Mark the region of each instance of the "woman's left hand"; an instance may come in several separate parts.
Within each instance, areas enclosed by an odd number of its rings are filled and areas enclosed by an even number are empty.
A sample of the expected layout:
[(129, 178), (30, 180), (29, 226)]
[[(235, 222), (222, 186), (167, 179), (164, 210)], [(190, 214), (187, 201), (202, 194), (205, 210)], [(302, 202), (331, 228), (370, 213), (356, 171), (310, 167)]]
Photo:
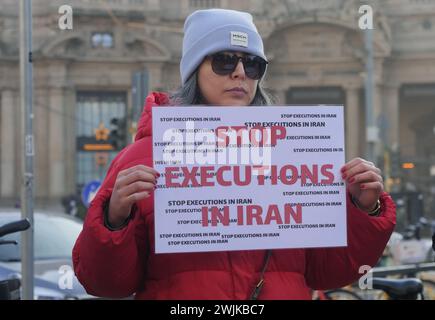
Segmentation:
[(375, 166), (372, 162), (359, 158), (354, 158), (345, 164), (341, 169), (342, 178), (345, 180), (348, 190), (353, 197), (357, 201), (357, 205), (362, 209), (368, 212), (372, 211), (375, 208), (380, 196), (384, 189), (383, 184), (383, 179), (381, 175), (381, 170)]

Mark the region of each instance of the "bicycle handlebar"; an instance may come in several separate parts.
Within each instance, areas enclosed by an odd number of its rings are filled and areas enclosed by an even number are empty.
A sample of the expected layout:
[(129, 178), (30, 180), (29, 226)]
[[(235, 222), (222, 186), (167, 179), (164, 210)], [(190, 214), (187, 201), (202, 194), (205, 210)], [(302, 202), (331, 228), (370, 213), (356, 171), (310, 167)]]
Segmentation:
[(12, 222), (7, 224), (0, 227), (0, 237), (2, 237), (8, 234), (22, 231), (26, 230), (31, 226), (29, 220), (27, 219), (23, 219), (21, 220)]

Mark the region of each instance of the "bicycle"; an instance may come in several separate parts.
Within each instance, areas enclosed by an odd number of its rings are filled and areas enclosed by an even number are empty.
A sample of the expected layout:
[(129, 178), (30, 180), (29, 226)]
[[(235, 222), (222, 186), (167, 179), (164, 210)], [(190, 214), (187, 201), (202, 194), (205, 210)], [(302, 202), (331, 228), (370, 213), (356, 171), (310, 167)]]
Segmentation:
[(411, 263), (415, 264), (415, 267), (410, 268), (409, 273), (400, 272), (401, 275), (407, 277), (416, 277), (422, 280), (424, 287), (426, 297), (432, 300), (435, 300), (435, 268), (420, 268), (421, 265), (435, 260), (434, 252), (432, 249), (431, 239), (425, 239), (421, 237), (421, 231), (425, 228), (429, 228), (431, 233), (435, 233), (435, 221), (431, 221), (423, 217), (421, 217), (416, 223), (408, 226), (403, 234), (403, 238), (391, 245), (391, 255), (395, 264), (407, 264)]
[[(20, 295), (21, 281), (16, 278), (11, 279), (0, 280), (0, 300), (20, 300), (21, 296)], [(15, 241), (11, 241), (1, 240), (2, 237), (8, 234), (24, 231), (28, 229), (31, 226), (29, 221), (26, 218), (21, 220), (9, 223), (0, 227), (0, 245), (7, 245), (11, 244), (15, 245), (19, 244)]]
[(430, 228), (431, 233), (435, 233), (435, 221), (430, 221), (423, 217), (421, 217), (417, 222), (406, 227), (406, 228), (402, 235), (394, 231), (387, 246), (387, 251), (392, 259), (393, 264), (400, 264), (419, 263), (433, 261), (435, 257), (432, 248), (432, 242), (430, 238), (422, 238), (421, 231), (426, 228)]
[[(378, 278), (373, 278), (373, 290), (382, 290), (383, 295), (381, 300), (418, 300), (419, 298), (424, 301), (424, 290), (422, 281), (417, 278), (396, 279)], [(370, 296), (369, 298), (365, 295), (356, 292), (350, 287), (346, 288), (341, 288), (323, 291), (316, 291), (315, 296), (315, 300), (380, 300), (375, 296)]]
[[(367, 290), (360, 290), (356, 284), (345, 287), (316, 293), (316, 297), (321, 300), (386, 300), (390, 299), (394, 300), (411, 299), (424, 299), (435, 300), (435, 281), (428, 277), (429, 272), (435, 272), (435, 263), (430, 263), (426, 261), (432, 261), (435, 238), (435, 221), (430, 221), (425, 218), (420, 218), (417, 223), (407, 227), (403, 235), (394, 232), (387, 246), (386, 251), (397, 265), (388, 267), (377, 267), (372, 269), (373, 276), (372, 281), (373, 289)], [(421, 230), (429, 226), (434, 235), (432, 241), (424, 241), (421, 237)], [(400, 278), (385, 278), (394, 275)], [(404, 266), (403, 263), (413, 263)]]

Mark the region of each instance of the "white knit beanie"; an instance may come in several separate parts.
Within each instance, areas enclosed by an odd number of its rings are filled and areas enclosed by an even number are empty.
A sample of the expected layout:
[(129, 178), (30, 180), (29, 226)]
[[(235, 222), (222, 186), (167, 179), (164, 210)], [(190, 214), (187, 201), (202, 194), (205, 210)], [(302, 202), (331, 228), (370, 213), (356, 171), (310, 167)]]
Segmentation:
[(253, 22), (252, 15), (246, 12), (222, 9), (197, 10), (187, 17), (184, 26), (184, 34), (182, 56), (180, 66), (180, 70), (182, 83), (183, 85), (207, 55), (222, 51), (237, 51), (244, 52), (255, 55), (267, 60), (264, 53), (263, 42)]

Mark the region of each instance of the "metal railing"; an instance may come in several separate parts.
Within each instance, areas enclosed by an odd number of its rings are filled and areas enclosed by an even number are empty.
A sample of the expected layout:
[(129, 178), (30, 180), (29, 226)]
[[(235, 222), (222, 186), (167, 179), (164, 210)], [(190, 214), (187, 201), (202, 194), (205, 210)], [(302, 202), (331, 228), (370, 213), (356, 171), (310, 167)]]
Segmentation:
[(387, 267), (376, 267), (371, 270), (374, 277), (385, 277), (391, 275), (402, 275), (415, 274), (420, 272), (429, 271), (435, 271), (435, 262), (431, 262), (429, 263), (422, 263), (403, 265)]

